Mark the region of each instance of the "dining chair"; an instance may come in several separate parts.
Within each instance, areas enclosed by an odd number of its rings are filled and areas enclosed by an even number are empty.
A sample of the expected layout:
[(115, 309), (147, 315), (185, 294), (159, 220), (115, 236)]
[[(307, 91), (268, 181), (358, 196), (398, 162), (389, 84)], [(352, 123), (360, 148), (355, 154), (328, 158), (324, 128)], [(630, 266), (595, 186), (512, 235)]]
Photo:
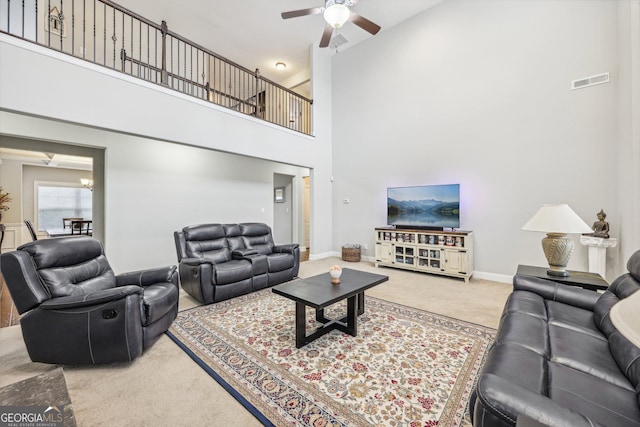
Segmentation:
[(83, 234), (88, 235), (92, 235), (92, 220), (71, 220), (71, 235), (81, 235)]
[(31, 235), (33, 241), (38, 241), (34, 226), (30, 220), (25, 219), (24, 222)]
[(72, 221), (83, 220), (83, 218), (81, 217), (69, 217), (67, 218), (62, 218), (63, 222), (63, 229), (66, 228), (68, 228), (72, 226)]

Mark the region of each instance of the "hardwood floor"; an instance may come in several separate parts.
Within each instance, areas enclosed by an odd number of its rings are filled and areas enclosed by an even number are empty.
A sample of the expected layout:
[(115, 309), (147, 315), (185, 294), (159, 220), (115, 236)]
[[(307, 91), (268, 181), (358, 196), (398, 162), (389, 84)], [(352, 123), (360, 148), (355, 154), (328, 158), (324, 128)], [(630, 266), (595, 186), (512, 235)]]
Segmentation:
[(4, 278), (0, 272), (0, 327), (5, 327), (19, 324), (19, 315), (6, 285)]

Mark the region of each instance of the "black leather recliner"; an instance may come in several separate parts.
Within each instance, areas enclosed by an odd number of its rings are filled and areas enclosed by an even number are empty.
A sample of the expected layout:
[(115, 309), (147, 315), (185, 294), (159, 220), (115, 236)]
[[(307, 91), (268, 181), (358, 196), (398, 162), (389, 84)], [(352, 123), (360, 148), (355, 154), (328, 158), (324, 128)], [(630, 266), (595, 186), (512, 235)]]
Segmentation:
[(474, 427), (490, 427), (515, 426), (520, 415), (548, 426), (592, 427), (597, 426), (640, 427), (640, 349), (621, 334), (610, 320), (609, 312), (616, 303), (640, 290), (640, 250), (629, 258), (627, 266), (628, 273), (618, 277), (603, 294), (529, 276), (514, 276), (514, 292), (507, 299), (495, 341), (478, 378), (477, 386), (470, 399), (470, 411)]
[(270, 227), (262, 223), (242, 223), (240, 224), (205, 224), (188, 226), (174, 233), (179, 265), (180, 284), (187, 293), (203, 304), (208, 304), (224, 300), (291, 280), (299, 275), (299, 244), (274, 245)]
[(20, 322), (26, 347), (32, 361), (61, 364), (94, 364), (133, 360), (167, 330), (177, 315), (179, 291), (175, 266), (165, 267), (115, 275), (106, 258), (101, 243), (91, 237), (69, 237), (34, 241), (0, 256), (1, 270), (18, 311), (23, 315)]

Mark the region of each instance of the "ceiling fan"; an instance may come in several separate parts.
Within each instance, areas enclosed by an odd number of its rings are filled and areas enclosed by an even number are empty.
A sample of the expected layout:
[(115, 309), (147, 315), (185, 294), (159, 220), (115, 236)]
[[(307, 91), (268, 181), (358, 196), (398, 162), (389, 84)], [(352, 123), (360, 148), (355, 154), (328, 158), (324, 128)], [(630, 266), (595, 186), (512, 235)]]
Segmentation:
[(286, 19), (304, 16), (322, 14), (326, 22), (325, 28), (322, 35), (319, 47), (323, 48), (328, 46), (334, 29), (339, 28), (348, 20), (373, 35), (375, 35), (382, 28), (378, 25), (349, 9), (349, 7), (357, 3), (358, 0), (325, 0), (325, 6), (291, 11), (281, 13), (282, 18)]

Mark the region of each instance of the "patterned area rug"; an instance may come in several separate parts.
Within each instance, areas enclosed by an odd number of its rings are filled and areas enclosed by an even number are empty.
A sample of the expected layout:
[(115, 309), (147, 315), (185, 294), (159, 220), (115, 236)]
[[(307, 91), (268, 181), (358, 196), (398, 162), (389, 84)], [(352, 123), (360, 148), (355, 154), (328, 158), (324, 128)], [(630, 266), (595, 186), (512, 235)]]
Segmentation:
[[(476, 377), (495, 334), (493, 329), (366, 296), (365, 313), (358, 317), (358, 337), (353, 337), (336, 330), (297, 350), (295, 346), (295, 302), (276, 295), (268, 289), (219, 303), (198, 307), (180, 313), (167, 334), (266, 425), (361, 426), (375, 425), (408, 426), (455, 426), (468, 425), (467, 403)], [(346, 313), (346, 303), (341, 302), (325, 310), (327, 317), (337, 318)], [(318, 326), (313, 309), (307, 308), (307, 332)]]

